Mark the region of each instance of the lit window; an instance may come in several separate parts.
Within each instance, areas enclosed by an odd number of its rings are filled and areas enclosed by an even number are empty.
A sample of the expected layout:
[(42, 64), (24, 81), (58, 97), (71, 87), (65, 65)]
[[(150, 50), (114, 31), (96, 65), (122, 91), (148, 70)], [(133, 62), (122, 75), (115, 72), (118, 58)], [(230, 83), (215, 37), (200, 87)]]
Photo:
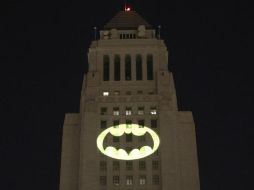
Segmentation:
[(106, 185), (107, 184), (107, 180), (106, 176), (100, 176), (100, 185)]
[(152, 169), (154, 170), (158, 170), (159, 168), (159, 161), (152, 161)]
[(132, 170), (133, 168), (133, 162), (131, 161), (126, 161), (126, 170)]
[(144, 161), (139, 161), (139, 169), (141, 170), (145, 170), (146, 168), (146, 162)]
[(109, 92), (103, 92), (103, 96), (109, 96)]
[(103, 120), (101, 122), (100, 128), (102, 129), (106, 129), (107, 127), (107, 121)]
[(132, 185), (133, 183), (133, 176), (126, 176), (126, 185)]
[(100, 161), (100, 171), (106, 171), (107, 169), (107, 162), (105, 161)]
[(113, 184), (118, 186), (120, 183), (120, 177), (118, 176), (113, 176)]
[(146, 183), (146, 176), (145, 175), (141, 175), (139, 179), (139, 184), (141, 185), (145, 185)]
[(144, 107), (138, 107), (138, 115), (143, 115), (144, 113)]
[(106, 107), (102, 107), (101, 110), (101, 115), (106, 115), (107, 113), (107, 108)]
[(113, 107), (113, 115), (117, 116), (120, 115), (119, 107)]
[(150, 110), (151, 115), (156, 115), (157, 113), (157, 111), (156, 107), (151, 107)]
[(153, 175), (152, 179), (152, 183), (156, 185), (160, 184), (159, 183), (159, 175)]
[(151, 128), (157, 128), (157, 120), (153, 119), (155, 120), (151, 120)]
[(132, 113), (132, 108), (130, 107), (126, 107), (126, 115), (131, 115)]
[(119, 171), (120, 169), (120, 165), (119, 161), (113, 161), (113, 171)]

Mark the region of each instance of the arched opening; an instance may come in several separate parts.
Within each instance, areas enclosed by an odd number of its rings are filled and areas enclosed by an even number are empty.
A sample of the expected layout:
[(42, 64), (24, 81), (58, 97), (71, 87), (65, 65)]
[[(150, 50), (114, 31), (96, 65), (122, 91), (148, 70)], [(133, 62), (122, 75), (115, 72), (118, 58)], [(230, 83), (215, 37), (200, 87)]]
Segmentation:
[(153, 73), (153, 55), (149, 54), (148, 56), (147, 54), (147, 80), (153, 80), (153, 76), (154, 78)]
[(121, 75), (120, 68), (120, 56), (119, 55), (115, 55), (114, 62), (114, 80), (116, 81), (120, 81), (120, 73)]
[(130, 55), (126, 55), (125, 58), (125, 80), (131, 80), (131, 56)]
[(109, 56), (108, 55), (104, 55), (103, 58), (103, 81), (109, 81), (110, 71), (110, 63)]
[(141, 55), (137, 55), (136, 58), (136, 80), (142, 80), (142, 59)]

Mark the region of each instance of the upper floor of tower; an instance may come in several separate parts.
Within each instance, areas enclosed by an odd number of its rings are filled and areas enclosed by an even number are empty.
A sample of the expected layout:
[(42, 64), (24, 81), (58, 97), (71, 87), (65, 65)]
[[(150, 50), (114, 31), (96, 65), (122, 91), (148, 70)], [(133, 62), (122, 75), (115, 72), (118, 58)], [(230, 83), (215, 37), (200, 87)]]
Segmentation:
[(124, 11), (121, 11), (112, 18), (109, 22), (104, 25), (103, 30), (100, 31), (100, 39), (108, 40), (109, 39), (140, 39), (155, 38), (155, 31), (152, 26), (135, 11), (129, 10), (128, 9)]

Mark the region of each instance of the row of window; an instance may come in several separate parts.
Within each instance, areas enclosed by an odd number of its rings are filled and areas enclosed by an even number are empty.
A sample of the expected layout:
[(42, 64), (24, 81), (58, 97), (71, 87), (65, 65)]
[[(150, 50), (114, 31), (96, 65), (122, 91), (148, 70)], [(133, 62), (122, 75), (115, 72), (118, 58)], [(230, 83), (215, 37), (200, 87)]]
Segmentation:
[[(108, 91), (103, 91), (102, 94), (103, 96), (107, 96), (112, 95), (112, 94), (116, 96), (119, 95), (120, 95), (120, 91), (115, 91), (111, 93)], [(135, 93), (138, 95), (144, 94), (143, 93), (143, 91), (139, 90)], [(132, 95), (132, 92), (130, 91), (126, 91), (125, 95)], [(149, 95), (152, 95), (156, 93), (153, 91), (148, 92)]]
[[(125, 184), (128, 185), (133, 185), (134, 183), (134, 181), (133, 176), (129, 175), (127, 175), (125, 180)], [(140, 175), (139, 178), (139, 185), (143, 185), (147, 184), (147, 180), (146, 175)], [(112, 178), (113, 185), (119, 186), (121, 182), (120, 181), (120, 176), (116, 175)], [(152, 178), (152, 184), (157, 185), (159, 185), (160, 181), (160, 179), (159, 175), (153, 175)], [(107, 176), (100, 176), (99, 181), (100, 179), (100, 185), (107, 185)]]
[[(129, 81), (132, 80), (132, 62), (131, 57), (130, 55), (126, 55), (124, 60), (125, 62), (124, 67), (125, 69), (124, 74), (125, 80)], [(121, 62), (120, 55), (115, 55), (114, 58), (114, 80), (116, 81), (120, 81), (121, 77), (121, 66), (124, 64), (121, 64)], [(109, 81), (110, 77), (110, 58), (108, 55), (104, 55), (103, 58), (103, 81)], [(136, 63), (135, 61), (136, 67), (136, 80), (143, 80), (143, 70), (142, 66), (143, 62), (142, 57), (139, 53), (137, 56), (136, 54)], [(153, 80), (153, 55), (149, 54), (146, 59), (147, 75), (147, 80)]]
[[(101, 120), (100, 124), (100, 128), (103, 129), (105, 129), (109, 127), (107, 120)], [(150, 127), (153, 128), (157, 128), (158, 126), (158, 124), (157, 119), (151, 119), (150, 122)], [(138, 121), (137, 123), (141, 129), (143, 127), (145, 126), (145, 120), (143, 119), (139, 120)], [(121, 123), (120, 122), (119, 120), (113, 120), (113, 126), (117, 126)], [(132, 121), (130, 120), (126, 120), (126, 124), (128, 125), (132, 124)]]
[[(132, 107), (127, 106), (124, 111), (125, 115), (128, 116), (132, 115), (133, 114), (144, 115), (145, 113), (145, 107), (142, 106), (138, 107), (137, 111), (133, 113)], [(112, 113), (114, 116), (118, 116), (121, 115), (119, 114), (124, 112), (122, 112), (120, 112), (120, 108), (118, 107), (113, 107)], [(155, 106), (151, 106), (149, 112), (152, 115), (157, 115), (157, 108)], [(107, 107), (101, 107), (100, 114), (102, 115), (106, 115), (108, 114), (108, 110)]]
[[(115, 171), (119, 171), (120, 169), (120, 162), (118, 161), (113, 161), (112, 166), (112, 170)], [(125, 164), (125, 170), (131, 171), (132, 169), (133, 171), (133, 162), (131, 161), (126, 161)], [(146, 161), (139, 161), (138, 164), (138, 169), (141, 170), (146, 170), (147, 166), (146, 165)], [(100, 161), (100, 166), (99, 164), (100, 170), (101, 171), (107, 171), (107, 162), (105, 161)], [(158, 170), (159, 168), (159, 161), (155, 160), (153, 160), (152, 163), (152, 170)]]

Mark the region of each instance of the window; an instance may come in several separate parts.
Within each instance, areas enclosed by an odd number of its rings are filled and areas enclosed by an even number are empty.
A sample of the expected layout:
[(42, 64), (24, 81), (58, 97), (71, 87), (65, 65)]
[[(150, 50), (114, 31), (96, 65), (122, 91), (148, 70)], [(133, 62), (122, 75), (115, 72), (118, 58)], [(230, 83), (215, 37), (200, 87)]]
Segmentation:
[(119, 107), (113, 107), (113, 115), (116, 116), (120, 115)]
[(143, 136), (139, 136), (138, 139), (139, 142), (145, 142), (146, 138), (146, 136), (144, 134)]
[(145, 121), (143, 120), (138, 120), (138, 122), (139, 128), (143, 128), (145, 124), (144, 125)]
[(120, 56), (119, 55), (115, 55), (114, 62), (114, 80), (116, 81), (120, 81)]
[(138, 115), (143, 115), (144, 113), (144, 107), (138, 107)]
[(130, 128), (132, 126), (129, 126), (133, 123), (132, 122), (131, 120), (126, 120), (126, 126), (127, 124), (126, 128)]
[(144, 161), (139, 161), (139, 170), (145, 170), (146, 168), (146, 162)]
[(119, 161), (113, 161), (113, 171), (119, 171), (120, 169), (120, 165)]
[(138, 90), (137, 93), (138, 94), (143, 94), (143, 91), (142, 90)]
[(152, 115), (156, 115), (157, 114), (157, 110), (156, 107), (151, 107), (150, 110), (150, 114)]
[(126, 95), (131, 95), (131, 91), (126, 91)]
[(100, 161), (100, 171), (106, 171), (107, 169), (107, 162), (105, 161)]
[(136, 58), (136, 80), (142, 80), (142, 59), (141, 55), (137, 55)]
[(107, 121), (106, 120), (102, 120), (100, 126), (101, 129), (106, 129), (107, 127)]
[(157, 128), (157, 120), (153, 119), (155, 120), (151, 120), (151, 128)]
[(131, 115), (132, 113), (132, 108), (130, 107), (126, 107), (126, 115)]
[(159, 175), (153, 175), (152, 178), (152, 182), (154, 185), (158, 185), (159, 183)]
[(126, 170), (132, 170), (133, 168), (133, 162), (131, 161), (126, 161)]
[(114, 95), (120, 95), (120, 92), (118, 91), (114, 91)]
[(141, 185), (145, 185), (146, 183), (146, 176), (145, 175), (141, 175), (139, 179), (139, 184)]
[(125, 60), (125, 80), (131, 80), (131, 56), (130, 55), (126, 55)]
[(109, 96), (109, 92), (103, 92), (103, 96)]
[(153, 56), (151, 55), (147, 55), (147, 80), (153, 80)]
[(103, 58), (103, 80), (105, 81), (109, 81), (110, 64), (109, 57), (108, 55), (104, 55)]
[(126, 185), (132, 185), (133, 183), (133, 176), (126, 176)]
[(113, 125), (116, 129), (118, 127), (120, 123), (119, 120), (115, 120), (113, 121)]
[(152, 161), (152, 169), (154, 170), (158, 170), (159, 168), (159, 161)]
[(120, 177), (118, 176), (113, 176), (113, 184), (118, 186), (120, 183)]
[(100, 176), (100, 185), (106, 185), (107, 184), (107, 180), (106, 176)]
[(101, 110), (101, 115), (106, 115), (107, 113), (107, 107), (102, 107)]
[(126, 134), (126, 142), (132, 142), (132, 134)]
[(120, 138), (116, 136), (113, 136), (113, 142), (117, 143), (120, 142)]

